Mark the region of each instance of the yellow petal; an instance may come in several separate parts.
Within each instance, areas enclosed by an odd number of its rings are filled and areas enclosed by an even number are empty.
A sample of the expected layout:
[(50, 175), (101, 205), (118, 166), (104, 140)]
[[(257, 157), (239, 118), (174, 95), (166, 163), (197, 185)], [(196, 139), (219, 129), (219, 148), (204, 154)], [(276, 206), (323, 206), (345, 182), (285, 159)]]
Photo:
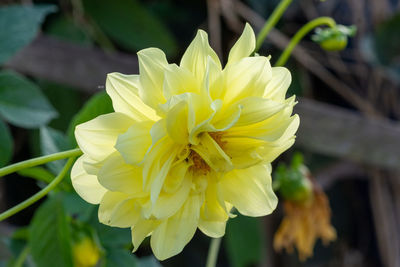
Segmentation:
[(143, 103), (139, 96), (139, 87), (140, 89), (139, 75), (126, 75), (119, 73), (111, 73), (107, 75), (106, 86), (106, 90), (108, 94), (112, 99), (113, 107), (116, 112), (120, 112), (125, 114), (129, 116), (136, 121), (153, 120), (158, 120), (159, 118), (156, 114), (155, 110)]
[(205, 200), (201, 208), (200, 218), (199, 223), (199, 229), (205, 234), (211, 237), (216, 238), (223, 236), (225, 233), (226, 221), (228, 220), (229, 216), (228, 216), (224, 202), (219, 191), (219, 187), (215, 181), (210, 181), (207, 187), (205, 195)]
[(231, 49), (229, 53), (228, 59), (227, 66), (231, 64), (235, 63), (242, 59), (242, 58), (250, 56), (253, 52), (255, 48), (256, 42), (254, 31), (248, 23), (246, 23), (245, 27), (242, 34), (238, 40)]
[(114, 152), (115, 150), (114, 146), (117, 140), (119, 134), (125, 133), (134, 122), (130, 117), (122, 113), (108, 113), (110, 114), (101, 115), (92, 120), (79, 125), (75, 128), (75, 136), (78, 144), (84, 153), (89, 155), (90, 158), (97, 161), (101, 161)]
[(76, 192), (86, 201), (93, 204), (99, 204), (102, 198), (107, 190), (99, 183), (96, 176), (88, 174), (83, 168), (83, 162), (87, 156), (83, 155), (77, 159), (71, 171), (71, 178), (72, 184)]
[(164, 73), (165, 69), (168, 64), (166, 57), (163, 51), (159, 49), (155, 48), (148, 48), (142, 50), (138, 52), (140, 79), (141, 88), (139, 92), (140, 96), (144, 103), (156, 110), (158, 110), (158, 105), (164, 103), (165, 99), (163, 95), (163, 89)]
[(134, 226), (131, 230), (132, 238), (132, 242), (134, 247), (133, 252), (137, 251), (140, 245), (147, 236), (159, 225), (161, 221), (157, 220), (149, 219), (150, 220), (140, 219)]
[(285, 98), (287, 90), (289, 87), (291, 83), (291, 73), (286, 68), (282, 67), (273, 67), (272, 70), (272, 77), (265, 88), (264, 94), (263, 97), (265, 98), (274, 99), (272, 100), (283, 102)]
[(121, 192), (136, 197), (146, 195), (143, 191), (142, 176), (142, 168), (128, 164), (127, 165), (121, 155), (117, 152), (114, 152), (105, 162), (98, 174), (98, 182), (106, 188), (111, 191)]
[(160, 140), (153, 146), (151, 150), (146, 156), (144, 160), (143, 168), (143, 172), (144, 186), (145, 191), (151, 191), (151, 197), (152, 203), (155, 203), (158, 197), (164, 183), (164, 181), (178, 153), (181, 149), (181, 146), (176, 145), (169, 137), (165, 137)]
[(123, 134), (119, 135), (116, 143), (115, 147), (122, 155), (125, 161), (130, 164), (138, 164), (142, 162), (146, 153), (149, 150), (152, 143), (152, 139), (150, 133), (150, 131), (155, 122), (152, 121), (144, 121), (135, 123)]
[(241, 106), (241, 113), (239, 118), (234, 126), (234, 127), (245, 126), (253, 124), (258, 122), (263, 121), (270, 117), (274, 115), (285, 108), (285, 104), (273, 101), (273, 100), (257, 97), (248, 97), (237, 102), (237, 106)]
[(246, 169), (234, 170), (226, 174), (221, 181), (221, 191), (225, 200), (230, 203), (242, 214), (248, 216), (262, 216), (270, 214), (276, 207), (278, 200), (272, 189), (271, 180), (271, 167), (268, 165), (258, 164), (254, 166)]
[(218, 172), (223, 172), (231, 170), (233, 167), (232, 163), (229, 157), (212, 137), (207, 133), (203, 133), (200, 139), (200, 145), (192, 146), (191, 149), (198, 153), (205, 162), (213, 169)]
[(187, 144), (189, 134), (188, 131), (188, 105), (186, 101), (181, 101), (172, 108), (168, 112), (166, 116), (166, 127), (170, 138), (175, 142), (179, 144)]
[(185, 150), (179, 153), (178, 158), (181, 154), (183, 159), (179, 161), (181, 162), (175, 162), (171, 168), (171, 169), (168, 175), (165, 180), (164, 186), (163, 187), (163, 191), (168, 194), (172, 194), (176, 192), (180, 187), (181, 189), (182, 184), (185, 179), (187, 172), (188, 168), (191, 166), (186, 160), (190, 153), (188, 149), (185, 149)]
[(179, 67), (175, 64), (171, 64), (166, 67), (164, 79), (164, 95), (167, 100), (174, 95), (177, 95), (185, 93), (190, 92), (198, 93), (200, 89), (200, 82), (188, 69)]
[(262, 146), (257, 149), (257, 153), (267, 162), (271, 162), (276, 159), (279, 155), (288, 149), (294, 144), (295, 140), (295, 136), (293, 136), (293, 137), (279, 144), (277, 144), (271, 143), (273, 144), (264, 143), (263, 146)]
[(264, 93), (266, 85), (270, 81), (272, 74), (271, 66), (268, 58), (260, 56), (248, 57), (242, 59), (236, 63), (231, 65), (224, 69), (223, 73), (224, 85), (223, 101), (224, 105), (228, 105), (246, 97), (252, 96), (257, 97), (262, 97)]
[(182, 183), (179, 189), (175, 192), (171, 194), (165, 193), (166, 192), (161, 192), (158, 198), (153, 207), (152, 212), (155, 218), (160, 219), (168, 218), (178, 211), (182, 206), (185, 202), (189, 194), (191, 187), (192, 183), (190, 178), (185, 178)]
[(104, 196), (100, 203), (98, 213), (99, 221), (104, 224), (115, 227), (127, 228), (132, 226), (139, 220), (140, 216), (140, 206), (137, 204), (135, 199), (130, 198), (127, 194), (116, 192), (112, 192), (108, 191)]
[(173, 256), (181, 252), (186, 244), (191, 240), (194, 235), (197, 228), (199, 217), (199, 212), (201, 204), (200, 198), (197, 194), (189, 197), (185, 204), (183, 206), (175, 215), (164, 221), (156, 228), (152, 234), (151, 241), (151, 245), (153, 252), (157, 259), (164, 260)]
[(185, 52), (180, 62), (180, 66), (185, 68), (192, 72), (198, 80), (202, 81), (205, 75), (208, 61), (208, 56), (210, 56), (216, 64), (218, 64), (219, 69), (221, 69), (221, 65), (218, 57), (214, 50), (210, 46), (208, 42), (208, 38), (207, 33), (199, 29), (195, 38), (189, 46)]
[(258, 153), (258, 149), (266, 143), (264, 141), (251, 138), (241, 137), (231, 137), (229, 136), (222, 139), (224, 143), (224, 150), (231, 158), (231, 160), (235, 168), (240, 169), (247, 168), (259, 163), (265, 159)]

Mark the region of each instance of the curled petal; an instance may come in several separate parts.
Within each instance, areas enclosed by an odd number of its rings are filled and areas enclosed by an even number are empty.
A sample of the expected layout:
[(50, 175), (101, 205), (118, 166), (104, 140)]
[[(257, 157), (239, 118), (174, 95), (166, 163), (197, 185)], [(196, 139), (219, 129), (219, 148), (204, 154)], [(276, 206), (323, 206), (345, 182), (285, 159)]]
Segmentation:
[(87, 156), (83, 155), (77, 159), (71, 171), (71, 178), (72, 184), (76, 192), (86, 201), (92, 204), (99, 204), (102, 198), (107, 191), (98, 181), (97, 176), (93, 175), (87, 173), (83, 167), (83, 163)]

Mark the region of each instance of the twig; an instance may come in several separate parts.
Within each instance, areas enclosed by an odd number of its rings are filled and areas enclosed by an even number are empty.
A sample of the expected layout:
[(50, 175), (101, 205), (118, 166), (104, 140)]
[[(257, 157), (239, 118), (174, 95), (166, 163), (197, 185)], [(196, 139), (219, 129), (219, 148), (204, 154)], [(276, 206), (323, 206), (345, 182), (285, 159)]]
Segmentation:
[(221, 30), (220, 13), (220, 5), (218, 0), (207, 0), (208, 18), (208, 26), (210, 37), (210, 41), (211, 45), (214, 49), (221, 60), (222, 58)]

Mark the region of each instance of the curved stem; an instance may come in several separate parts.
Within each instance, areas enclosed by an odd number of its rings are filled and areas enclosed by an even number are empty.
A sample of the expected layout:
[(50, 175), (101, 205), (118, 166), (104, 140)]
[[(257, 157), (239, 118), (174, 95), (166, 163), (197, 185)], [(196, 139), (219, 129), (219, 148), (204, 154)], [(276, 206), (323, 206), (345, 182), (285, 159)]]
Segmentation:
[(30, 247), (27, 245), (21, 252), (15, 262), (14, 267), (22, 267), (28, 256), (30, 251)]
[(206, 265), (206, 267), (215, 267), (217, 262), (218, 255), (220, 244), (222, 239), (220, 238), (212, 238), (208, 253)]
[(28, 168), (39, 165), (49, 162), (67, 158), (80, 156), (83, 152), (78, 148), (74, 149), (56, 153), (31, 159), (17, 163), (4, 167), (0, 169), (0, 177), (4, 176), (22, 169)]
[(286, 47), (284, 51), (279, 58), (276, 63), (275, 66), (282, 66), (286, 63), (294, 48), (302, 39), (305, 35), (309, 33), (310, 31), (319, 26), (326, 25), (332, 28), (336, 27), (336, 23), (332, 18), (328, 17), (319, 17), (309, 22), (302, 27), (294, 36), (290, 41), (289, 45)]
[(261, 46), (268, 34), (271, 30), (277, 23), (290, 4), (291, 4), (292, 0), (281, 0), (280, 4), (278, 5), (268, 19), (259, 33), (257, 37), (256, 43), (256, 47), (254, 52), (257, 52), (260, 48)]
[(72, 165), (75, 159), (75, 156), (69, 159), (61, 171), (51, 183), (31, 197), (17, 205), (11, 208), (0, 214), (0, 222), (28, 207), (45, 196), (60, 183)]

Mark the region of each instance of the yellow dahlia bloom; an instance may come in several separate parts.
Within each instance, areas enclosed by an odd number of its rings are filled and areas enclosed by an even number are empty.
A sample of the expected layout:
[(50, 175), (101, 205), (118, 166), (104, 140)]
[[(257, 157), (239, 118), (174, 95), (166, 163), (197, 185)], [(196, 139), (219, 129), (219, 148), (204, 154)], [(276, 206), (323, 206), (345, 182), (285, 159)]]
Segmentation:
[(100, 222), (115, 227), (130, 227), (132, 231), (132, 240), (135, 251), (147, 235), (151, 235), (151, 247), (156, 257), (162, 260), (178, 254), (191, 239), (197, 228), (210, 237), (220, 237), (224, 235), (226, 222), (233, 206), (242, 214), (250, 216), (263, 216), (271, 213), (277, 205), (277, 199), (271, 187), (271, 169), (270, 162), (294, 143), (294, 135), (300, 122), (297, 115), (291, 116), (295, 98), (284, 99), (291, 80), (290, 72), (283, 67), (272, 68), (268, 58), (261, 56), (250, 57), (255, 47), (255, 36), (250, 26), (246, 25), (243, 33), (230, 52), (227, 64), (223, 69), (216, 54), (209, 45), (207, 34), (200, 30), (184, 54), (179, 65), (168, 63), (164, 53), (159, 49), (151, 48), (138, 51), (140, 75), (109, 74), (106, 83), (106, 90), (112, 100), (115, 112), (100, 116), (76, 127), (75, 136), (83, 154), (74, 165), (71, 176), (74, 188), (83, 199), (94, 204), (100, 204), (98, 214)]

